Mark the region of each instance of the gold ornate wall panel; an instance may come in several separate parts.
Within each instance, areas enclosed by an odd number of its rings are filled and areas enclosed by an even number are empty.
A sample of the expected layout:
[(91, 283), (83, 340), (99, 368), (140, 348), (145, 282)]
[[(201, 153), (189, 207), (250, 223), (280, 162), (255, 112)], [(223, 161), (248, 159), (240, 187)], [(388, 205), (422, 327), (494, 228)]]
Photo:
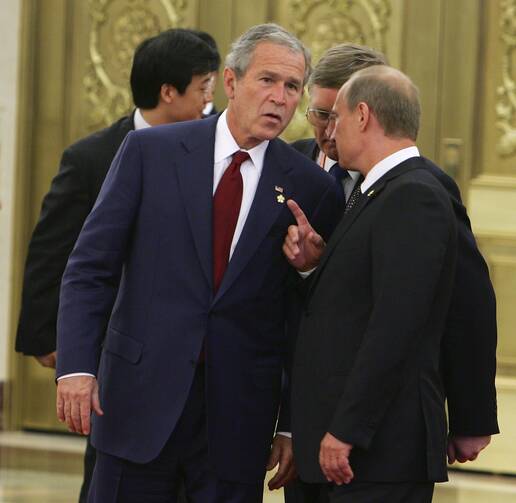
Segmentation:
[(490, 268), (491, 277), (497, 296), (497, 318), (499, 335), (497, 353), (499, 375), (507, 377), (516, 377), (516, 339), (514, 335), (516, 324), (516, 286), (516, 236), (499, 234), (479, 233), (477, 236), (482, 250)]
[(516, 177), (516, 0), (493, 0), (486, 3), (485, 59), (480, 83), (483, 97), (482, 106), (482, 117), (480, 133), (482, 139), (479, 158), (478, 175), (493, 174), (512, 177)]
[(77, 66), (74, 70), (80, 74), (77, 76), (84, 94), (73, 101), (77, 104), (76, 113), (85, 120), (73, 122), (81, 124), (81, 129), (77, 132), (77, 136), (106, 126), (130, 111), (133, 106), (128, 82), (134, 49), (143, 40), (167, 28), (180, 27), (192, 27), (197, 25), (197, 0), (89, 0), (76, 4), (75, 22), (82, 34), (76, 51), (84, 57), (73, 59)]
[(500, 40), (502, 44), (501, 65), (501, 77), (496, 94), (497, 99), (496, 106), (497, 129), (500, 135), (497, 144), (497, 150), (499, 155), (503, 158), (513, 156), (516, 152), (516, 69), (514, 65), (514, 59), (516, 48), (516, 2), (505, 0), (500, 2), (499, 24), (500, 32)]
[[(275, 15), (278, 22), (294, 32), (310, 49), (312, 53), (312, 61), (314, 65), (326, 50), (340, 43), (351, 42), (373, 47), (386, 53), (386, 35), (390, 28), (390, 21), (392, 6), (390, 0), (289, 0), (278, 3)], [(311, 136), (311, 131), (304, 114), (308, 103), (306, 94), (295, 114), (291, 124), (282, 136), (288, 141)]]

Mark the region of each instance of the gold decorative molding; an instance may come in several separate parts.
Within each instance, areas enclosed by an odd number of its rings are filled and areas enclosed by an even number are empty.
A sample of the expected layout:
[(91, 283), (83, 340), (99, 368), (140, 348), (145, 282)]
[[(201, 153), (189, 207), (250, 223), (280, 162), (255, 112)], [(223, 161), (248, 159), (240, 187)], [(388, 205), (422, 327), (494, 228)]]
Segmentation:
[(501, 131), (501, 135), (497, 143), (497, 152), (502, 157), (508, 157), (513, 155), (516, 151), (516, 126), (515, 122), (516, 102), (516, 86), (514, 64), (514, 59), (516, 55), (516, 0), (500, 0), (500, 10), (501, 10), (499, 23), (501, 31), (500, 36), (503, 42), (502, 69), (502, 83), (497, 89), (496, 114), (497, 119), (496, 126)]
[(509, 176), (495, 175), (480, 175), (471, 180), (471, 187), (480, 188), (495, 188), (512, 189), (516, 189), (516, 177)]
[[(385, 36), (389, 28), (389, 23), (391, 12), (391, 5), (389, 0), (288, 0), (288, 23), (291, 30), (311, 49), (314, 65), (326, 50), (340, 43), (356, 43), (370, 46), (385, 52), (386, 48), (386, 40)], [(308, 99), (305, 95), (299, 106), (289, 127), (283, 136), (288, 141), (313, 135), (304, 115), (307, 105)]]
[(131, 95), (128, 88), (130, 69), (134, 51), (139, 43), (165, 29), (179, 26), (183, 23), (187, 0), (88, 0), (91, 23), (89, 37), (89, 58), (83, 84), (89, 106), (88, 119), (88, 129), (92, 130), (104, 127), (128, 112), (132, 106)]

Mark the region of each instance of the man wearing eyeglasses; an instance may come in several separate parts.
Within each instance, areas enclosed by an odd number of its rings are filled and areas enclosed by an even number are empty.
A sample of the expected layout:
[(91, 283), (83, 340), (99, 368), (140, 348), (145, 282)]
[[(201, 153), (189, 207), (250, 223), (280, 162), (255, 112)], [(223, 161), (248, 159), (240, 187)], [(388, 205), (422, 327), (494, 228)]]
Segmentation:
[[(442, 360), (442, 377), (447, 399), (449, 424), (448, 459), (449, 463), (473, 461), (482, 449), (488, 445), (491, 435), (499, 432), (497, 423), (496, 392), (494, 384), (496, 365), (496, 301), (486, 264), (477, 247), (466, 210), (462, 203), (459, 189), (453, 180), (438, 168), (431, 171), (449, 193), (457, 221), (458, 231), (458, 255), (454, 289), (444, 337), (441, 344)], [(342, 44), (328, 50), (317, 64), (308, 82), (309, 106), (306, 112), (307, 119), (313, 128), (315, 138), (296, 141), (291, 145), (315, 161), (328, 172), (336, 177), (336, 183), (341, 185), (347, 208), (353, 205), (353, 194), (358, 194), (363, 179), (359, 173), (341, 168), (338, 164), (338, 156), (335, 141), (331, 139), (332, 121), (332, 109), (340, 88), (356, 71), (374, 65), (380, 65), (388, 63), (384, 55), (370, 48), (352, 44)], [(320, 487), (297, 480), (285, 488), (285, 503), (317, 503), (325, 501), (320, 493)]]
[(313, 128), (315, 138), (296, 141), (292, 146), (309, 157), (335, 177), (339, 190), (347, 203), (350, 202), (353, 191), (358, 188), (363, 179), (359, 172), (341, 169), (337, 161), (338, 157), (335, 140), (330, 138), (331, 132), (328, 128), (332, 108), (339, 90), (343, 83), (347, 81), (354, 72), (371, 65), (388, 63), (384, 55), (367, 47), (351, 44), (342, 44), (327, 51), (323, 56), (311, 75), (308, 83), (309, 95), (309, 106), (306, 112), (306, 118)]

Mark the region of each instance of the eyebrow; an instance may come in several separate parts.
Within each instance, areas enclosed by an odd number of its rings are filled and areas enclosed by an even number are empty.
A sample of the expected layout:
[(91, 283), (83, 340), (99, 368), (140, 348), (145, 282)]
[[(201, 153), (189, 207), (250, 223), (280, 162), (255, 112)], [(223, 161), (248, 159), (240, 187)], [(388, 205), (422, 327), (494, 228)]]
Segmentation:
[(271, 77), (277, 79), (284, 80), (287, 82), (297, 84), (295, 85), (301, 86), (301, 82), (299, 79), (292, 77), (288, 77), (285, 79), (279, 74), (275, 72), (268, 70), (263, 70), (257, 75), (260, 76), (264, 76)]

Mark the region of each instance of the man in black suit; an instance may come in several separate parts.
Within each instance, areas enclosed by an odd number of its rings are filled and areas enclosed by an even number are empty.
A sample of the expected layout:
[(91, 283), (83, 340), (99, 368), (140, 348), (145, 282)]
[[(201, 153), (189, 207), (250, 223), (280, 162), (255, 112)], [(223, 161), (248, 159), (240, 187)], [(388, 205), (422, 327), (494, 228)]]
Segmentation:
[[(61, 278), (69, 256), (86, 217), (93, 206), (114, 156), (129, 131), (150, 126), (201, 118), (212, 73), (218, 69), (220, 58), (218, 52), (200, 38), (195, 30), (171, 29), (142, 42), (135, 52), (130, 79), (134, 104), (137, 108), (131, 115), (120, 119), (109, 127), (84, 138), (69, 146), (63, 153), (59, 170), (43, 203), (40, 217), (30, 241), (23, 286), (22, 305), (16, 341), (16, 351), (33, 356), (45, 367), (56, 367), (56, 324)], [(80, 502), (85, 501), (95, 459), (95, 450), (88, 444), (85, 456), (85, 478), (81, 492)]]
[[(466, 210), (462, 203), (459, 189), (454, 181), (434, 164), (426, 166), (449, 193), (457, 221), (458, 233), (458, 259), (451, 304), (447, 318), (446, 329), (442, 344), (441, 368), (445, 392), (447, 397), (449, 425), (448, 462), (474, 460), (490, 440), (490, 435), (498, 433), (496, 405), (496, 392), (494, 384), (496, 365), (496, 304), (487, 266), (477, 246)], [(335, 142), (327, 128), (329, 115), (339, 89), (356, 71), (377, 64), (386, 64), (386, 58), (381, 54), (368, 47), (351, 44), (341, 44), (327, 51), (314, 69), (309, 81), (310, 100), (307, 117), (314, 129), (315, 138), (296, 141), (293, 146), (328, 170), (332, 169), (338, 158)], [(285, 503), (308, 503), (319, 501), (319, 486), (304, 483), (298, 479), (285, 488)], [(356, 190), (362, 180), (358, 172), (348, 171), (350, 175), (344, 178), (350, 194), (352, 182)], [(471, 368), (478, 370), (472, 374)]]
[(290, 227), (284, 248), (287, 257), (299, 271), (313, 271), (294, 358), (292, 382), (292, 429), (296, 464), (302, 480), (325, 485), (330, 502), (431, 502), (434, 482), (446, 480), (446, 421), (440, 364), (441, 350), (454, 283), (457, 252), (457, 224), (449, 195), (431, 171), (433, 163), (421, 157), (415, 145), (420, 113), (417, 89), (404, 74), (385, 65), (376, 65), (355, 73), (339, 92), (334, 109), (335, 126), (332, 135), (337, 141), (339, 162), (360, 172), (364, 177), (356, 204), (347, 211), (325, 247), (294, 201), (288, 201), (299, 225)]

